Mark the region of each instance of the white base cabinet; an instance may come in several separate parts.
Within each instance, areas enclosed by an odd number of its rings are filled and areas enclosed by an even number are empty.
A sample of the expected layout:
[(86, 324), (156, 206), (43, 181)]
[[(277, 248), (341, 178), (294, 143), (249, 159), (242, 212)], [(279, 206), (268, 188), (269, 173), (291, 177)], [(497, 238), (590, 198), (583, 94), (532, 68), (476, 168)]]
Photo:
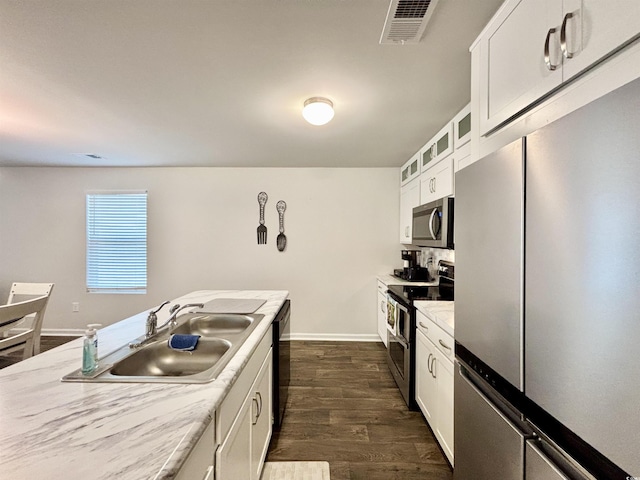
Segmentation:
[(416, 333), (416, 401), (435, 435), (450, 463), (454, 466), (453, 445), (454, 425), (453, 408), (454, 376), (453, 351), (454, 339), (421, 312), (417, 312)]
[(387, 334), (387, 295), (386, 297), (387, 285), (383, 282), (378, 279), (377, 298), (377, 330), (381, 340), (382, 340), (386, 349), (388, 341)]
[(215, 455), (215, 480), (234, 480), (238, 479), (259, 480), (262, 470), (272, 432), (272, 364), (271, 327), (264, 336), (254, 353), (220, 407), (216, 412), (217, 438), (219, 446)]
[(212, 420), (191, 452), (185, 462), (176, 476), (176, 480), (213, 480), (214, 470), (215, 434), (215, 420)]

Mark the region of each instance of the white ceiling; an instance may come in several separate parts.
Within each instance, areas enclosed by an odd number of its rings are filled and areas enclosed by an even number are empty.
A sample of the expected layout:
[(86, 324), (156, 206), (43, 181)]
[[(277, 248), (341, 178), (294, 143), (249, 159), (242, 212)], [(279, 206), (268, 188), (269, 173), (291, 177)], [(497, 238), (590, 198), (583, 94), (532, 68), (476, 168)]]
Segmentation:
[[(236, 167), (382, 167), (400, 166), (470, 100), (470, 45), (503, 0), (439, 0), (421, 43), (410, 45), (379, 45), (379, 41), (390, 0), (0, 0), (0, 166), (213, 166)], [(324, 95), (335, 103), (335, 120), (319, 128), (306, 123), (300, 113), (305, 98)], [(94, 153), (106, 158), (95, 161), (76, 154)]]

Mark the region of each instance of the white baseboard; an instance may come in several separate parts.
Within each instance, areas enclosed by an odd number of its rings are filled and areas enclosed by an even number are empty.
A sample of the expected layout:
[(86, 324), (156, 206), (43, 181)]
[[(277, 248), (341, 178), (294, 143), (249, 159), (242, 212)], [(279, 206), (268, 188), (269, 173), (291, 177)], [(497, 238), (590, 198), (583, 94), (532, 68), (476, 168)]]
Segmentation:
[[(381, 342), (380, 337), (376, 334), (341, 334), (319, 333), (295, 333), (288, 335), (284, 335), (282, 340), (319, 341), (371, 342)], [(80, 337), (84, 335), (84, 329), (77, 329), (53, 328), (51, 329), (42, 329), (41, 335), (46, 336), (76, 336)], [(19, 333), (26, 329), (12, 329), (12, 333)]]
[(380, 337), (376, 334), (341, 334), (319, 333), (295, 333), (283, 336), (283, 340), (290, 340), (297, 341), (295, 340), (308, 341), (325, 341), (370, 342), (381, 342)]

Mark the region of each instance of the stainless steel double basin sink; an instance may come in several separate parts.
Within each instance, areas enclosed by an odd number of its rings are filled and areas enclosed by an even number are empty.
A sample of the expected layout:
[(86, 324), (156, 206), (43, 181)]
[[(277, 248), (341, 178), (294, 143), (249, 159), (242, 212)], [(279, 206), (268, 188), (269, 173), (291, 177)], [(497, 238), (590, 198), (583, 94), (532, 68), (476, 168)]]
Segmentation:
[[(141, 383), (205, 383), (213, 381), (220, 373), (258, 324), (263, 315), (249, 314), (245, 315), (233, 314), (188, 313), (178, 317), (176, 327), (170, 330), (162, 331), (155, 336), (148, 339), (142, 337), (135, 340), (141, 346), (133, 348), (128, 344), (100, 359), (98, 367), (92, 374), (85, 375), (78, 369), (62, 378), (63, 381), (78, 382), (118, 382)], [(168, 346), (168, 340), (171, 334), (192, 334), (201, 336), (195, 350), (191, 351), (174, 350)]]

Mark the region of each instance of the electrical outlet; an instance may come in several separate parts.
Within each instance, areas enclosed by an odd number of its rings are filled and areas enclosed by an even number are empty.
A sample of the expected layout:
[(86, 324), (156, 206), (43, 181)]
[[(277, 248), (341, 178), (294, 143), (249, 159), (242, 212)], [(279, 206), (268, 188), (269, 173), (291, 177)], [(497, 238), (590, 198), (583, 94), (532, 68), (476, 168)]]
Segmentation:
[(79, 302), (73, 302), (72, 305), (72, 312), (79, 312), (80, 308)]

